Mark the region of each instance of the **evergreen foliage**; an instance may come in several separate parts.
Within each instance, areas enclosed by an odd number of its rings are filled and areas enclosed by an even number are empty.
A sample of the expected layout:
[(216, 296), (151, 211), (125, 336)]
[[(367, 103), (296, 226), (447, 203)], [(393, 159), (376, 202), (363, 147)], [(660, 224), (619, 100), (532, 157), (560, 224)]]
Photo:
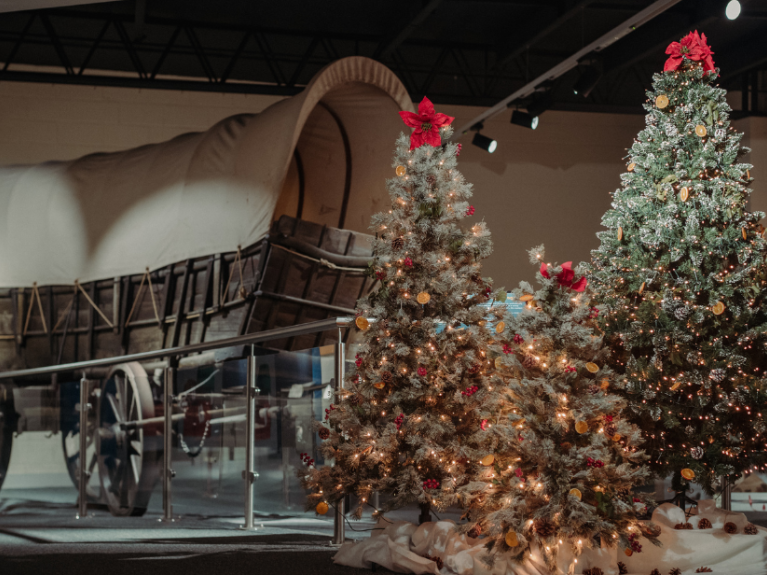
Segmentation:
[[(590, 307), (585, 280), (577, 280), (569, 262), (559, 267), (543, 264), (537, 277), (541, 286), (536, 292), (526, 281), (514, 292), (515, 298), (528, 302), (525, 310), (515, 316), (508, 313), (496, 327), (498, 341), (492, 350), (497, 368), (489, 385), (502, 391), (506, 399), (493, 404), (481, 445), (486, 456), (481, 467), (474, 467), (469, 482), (458, 489), (469, 520), (467, 528), (486, 536), (490, 550), (510, 553), (515, 560), (524, 560), (533, 545), (539, 547), (553, 572), (557, 554), (566, 545), (576, 558), (585, 547), (616, 544), (640, 552), (638, 515), (646, 511), (646, 502), (632, 494), (632, 490), (648, 481), (641, 431), (624, 417), (625, 401), (614, 393), (615, 375), (604, 362), (608, 354), (596, 329), (597, 309)], [(531, 261), (540, 265), (544, 256), (543, 246), (530, 251)]]
[[(356, 363), (323, 426), (327, 438), (319, 448), (325, 458), (333, 460), (335, 465), (301, 472), (304, 486), (308, 488), (307, 509), (325, 502), (332, 505), (347, 494), (355, 494), (359, 500), (352, 516), (361, 517), (363, 506), (374, 491), (384, 495), (383, 512), (415, 502), (441, 509), (457, 503), (455, 489), (478, 464), (477, 437), (482, 434), (480, 421), (491, 416), (481, 405), (489, 393), (484, 383), (493, 366), (486, 354), (492, 337), (482, 319), (488, 311), (479, 306), (491, 297), (490, 280), (481, 277), (480, 260), (492, 253), (491, 237), (483, 221), (464, 230), (461, 220), (475, 212), (467, 201), (471, 196), (471, 187), (456, 168), (459, 145), (450, 143), (437, 147), (425, 143), (411, 151), (409, 137), (403, 134), (397, 141), (393, 165), (397, 176), (387, 182), (392, 208), (373, 217), (371, 229), (376, 233), (370, 273), (381, 280), (380, 288), (358, 302), (358, 324), (365, 330)], [(439, 132), (446, 141), (452, 128), (440, 127)]]
[[(725, 90), (716, 85), (717, 74), (702, 63), (686, 59), (683, 45), (677, 69), (654, 75), (652, 90), (647, 92), (646, 125), (630, 148), (628, 171), (621, 176), (622, 187), (614, 193), (612, 207), (601, 220), (608, 230), (598, 233), (601, 244), (594, 252), (590, 280), (607, 312), (600, 318), (607, 342), (614, 352), (612, 366), (626, 376), (625, 396), (629, 402), (633, 420), (646, 431), (646, 446), (653, 467), (662, 477), (675, 470), (675, 488), (685, 490), (688, 481), (677, 473), (684, 468), (694, 471), (697, 480), (710, 492), (718, 475), (733, 476), (763, 461), (765, 424), (761, 411), (766, 401), (764, 372), (767, 322), (765, 292), (767, 277), (767, 247), (759, 221), (765, 214), (747, 210), (751, 166), (738, 160), (748, 150), (741, 146), (742, 134), (732, 128)], [(695, 48), (697, 33), (686, 38)]]

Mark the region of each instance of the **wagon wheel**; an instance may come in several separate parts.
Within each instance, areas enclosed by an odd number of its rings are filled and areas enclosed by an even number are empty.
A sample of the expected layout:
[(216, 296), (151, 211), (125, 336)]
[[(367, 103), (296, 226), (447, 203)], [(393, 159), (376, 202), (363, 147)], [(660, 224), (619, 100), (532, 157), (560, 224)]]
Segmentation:
[[(75, 426), (62, 434), (62, 448), (68, 473), (75, 487), (79, 488), (80, 465), (79, 420)], [(95, 438), (98, 418), (95, 408), (88, 411), (87, 426), (87, 448), (86, 452), (87, 464), (87, 470), (90, 478), (97, 464), (97, 454)], [(98, 486), (90, 483), (86, 485), (86, 494), (89, 500), (98, 501), (100, 495)], [(100, 389), (89, 389), (89, 403), (96, 407)]]
[(6, 476), (11, 454), (13, 439), (13, 435), (16, 425), (15, 410), (11, 401), (0, 401), (0, 486), (1, 488)]
[(120, 424), (138, 422), (154, 417), (155, 412), (151, 389), (146, 373), (140, 364), (134, 362), (115, 366), (103, 384), (99, 401), (98, 465), (103, 497), (111, 513), (116, 516), (139, 516), (145, 513), (155, 483), (158, 477), (158, 460), (157, 439), (152, 430), (142, 427), (126, 427)]

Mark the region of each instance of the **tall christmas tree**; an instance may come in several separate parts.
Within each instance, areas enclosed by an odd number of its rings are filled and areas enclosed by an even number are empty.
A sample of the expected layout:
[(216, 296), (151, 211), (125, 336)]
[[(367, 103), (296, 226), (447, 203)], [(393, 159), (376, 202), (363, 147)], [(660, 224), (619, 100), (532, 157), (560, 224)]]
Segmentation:
[(681, 493), (693, 477), (711, 492), (716, 476), (734, 476), (753, 465), (759, 465), (765, 448), (765, 424), (761, 409), (765, 402), (765, 357), (767, 253), (759, 221), (765, 214), (747, 210), (751, 166), (738, 160), (748, 150), (740, 145), (742, 134), (731, 128), (725, 90), (716, 85), (717, 74), (705, 36), (695, 32), (670, 45), (664, 72), (653, 77), (653, 89), (648, 91), (646, 127), (639, 133), (628, 155), (628, 170), (602, 223), (609, 230), (598, 233), (602, 246), (593, 252), (591, 279), (607, 311), (601, 323), (614, 354), (614, 366), (627, 377), (626, 395), (635, 420), (646, 431), (646, 448), (661, 477), (675, 471), (674, 485)]
[(494, 368), (486, 354), (491, 336), (482, 317), (488, 312), (479, 305), (491, 297), (490, 281), (481, 278), (480, 260), (490, 254), (492, 247), (489, 232), (481, 222), (466, 229), (460, 224), (475, 211), (467, 201), (471, 196), (471, 187), (456, 168), (460, 144), (448, 143), (453, 117), (435, 113), (431, 102), (424, 97), (417, 114), (401, 112), (405, 124), (415, 129), (410, 137), (403, 134), (397, 141), (393, 165), (397, 176), (387, 182), (392, 208), (373, 217), (371, 229), (376, 233), (370, 272), (382, 282), (379, 289), (358, 303), (356, 325), (364, 334), (353, 370), (319, 430), (323, 442), (319, 451), (335, 465), (314, 468), (311, 456), (306, 456), (310, 469), (302, 473), (304, 486), (311, 490), (306, 506), (322, 513), (347, 494), (357, 495), (358, 504), (353, 515), (360, 518), (364, 505), (375, 491), (386, 496), (383, 511), (418, 502), (423, 507), (443, 508), (456, 503), (455, 486), (463, 482), (469, 460), (476, 461), (476, 453), (470, 448), (472, 437), (481, 432), (480, 414), (471, 409), (483, 387), (487, 372)]
[(604, 362), (608, 354), (596, 327), (597, 308), (590, 307), (585, 277), (577, 278), (570, 261), (558, 267), (543, 263), (543, 246), (530, 251), (531, 261), (541, 265), (537, 292), (525, 281), (515, 292), (515, 298), (528, 302), (528, 308), (516, 316), (506, 315), (493, 350), (499, 368), (491, 385), (503, 389), (507, 399), (486, 423), (483, 446), (491, 453), (459, 492), (467, 511), (469, 535), (484, 534), (491, 551), (510, 553), (513, 559), (522, 560), (537, 546), (551, 570), (564, 558), (576, 558), (585, 547), (622, 545), (627, 555), (641, 550), (638, 514), (645, 512), (646, 502), (632, 494), (633, 489), (645, 483), (649, 475), (641, 445), (641, 431), (624, 417), (625, 401), (614, 393), (615, 375)]

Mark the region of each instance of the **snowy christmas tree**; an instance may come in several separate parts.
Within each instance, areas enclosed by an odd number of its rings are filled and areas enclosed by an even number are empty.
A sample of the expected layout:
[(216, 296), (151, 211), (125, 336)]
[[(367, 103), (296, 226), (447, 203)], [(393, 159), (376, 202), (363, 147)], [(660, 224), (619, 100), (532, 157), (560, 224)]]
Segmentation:
[(316, 468), (308, 455), (309, 470), (302, 472), (304, 486), (311, 490), (306, 507), (322, 513), (347, 494), (356, 494), (358, 503), (353, 515), (359, 518), (372, 493), (386, 495), (383, 511), (413, 503), (441, 509), (457, 503), (455, 488), (478, 463), (472, 441), (481, 431), (481, 415), (474, 410), (485, 392), (485, 380), (494, 367), (487, 354), (491, 337), (484, 320), (487, 310), (479, 306), (492, 296), (489, 280), (481, 278), (480, 260), (488, 256), (492, 248), (489, 232), (481, 221), (466, 229), (460, 224), (475, 211), (467, 201), (471, 196), (471, 187), (455, 167), (461, 144), (447, 143), (453, 118), (436, 112), (425, 97), (417, 114), (401, 112), (404, 122), (415, 129), (411, 136), (400, 135), (393, 162), (396, 176), (387, 182), (392, 208), (373, 217), (371, 229), (376, 233), (370, 272), (381, 281), (380, 288), (358, 304), (356, 326), (364, 332), (354, 369), (319, 430), (324, 441), (319, 451), (335, 465)]
[(695, 32), (670, 45), (664, 72), (653, 77), (653, 90), (648, 92), (646, 127), (639, 133), (628, 155), (628, 170), (602, 223), (609, 230), (598, 233), (602, 246), (593, 252), (592, 283), (607, 311), (601, 323), (613, 353), (613, 366), (627, 377), (626, 394), (634, 420), (647, 433), (645, 446), (655, 470), (662, 476), (675, 472), (674, 485), (681, 493), (693, 477), (710, 491), (719, 475), (734, 478), (739, 472), (761, 463), (766, 428), (761, 409), (765, 402), (765, 356), (767, 253), (759, 221), (765, 214), (747, 210), (751, 166), (738, 160), (748, 150), (740, 145), (742, 134), (731, 128), (725, 90), (716, 85), (717, 74), (705, 36)]
[(496, 346), (491, 351), (499, 368), (490, 385), (502, 391), (506, 398), (487, 421), (481, 444), (488, 453), (468, 482), (458, 490), (467, 512), (469, 536), (484, 535), (492, 551), (510, 553), (515, 560), (524, 560), (532, 548), (538, 548), (553, 571), (558, 552), (576, 559), (585, 547), (622, 545), (627, 555), (641, 550), (638, 516), (646, 510), (646, 503), (631, 491), (646, 482), (650, 472), (641, 464), (646, 457), (641, 448), (641, 431), (624, 417), (625, 401), (615, 393), (615, 375), (605, 363), (607, 352), (596, 328), (597, 308), (590, 307), (586, 279), (567, 262), (561, 266), (546, 265), (542, 246), (530, 251), (531, 261), (541, 265), (537, 292), (525, 281), (515, 292), (515, 298), (527, 302), (527, 309), (515, 316), (508, 314), (499, 326)]

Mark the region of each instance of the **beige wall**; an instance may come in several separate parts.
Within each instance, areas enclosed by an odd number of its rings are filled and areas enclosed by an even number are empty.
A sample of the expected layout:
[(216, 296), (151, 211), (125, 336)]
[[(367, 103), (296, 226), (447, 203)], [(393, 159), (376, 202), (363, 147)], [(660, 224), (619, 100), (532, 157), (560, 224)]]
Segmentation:
[[(600, 218), (610, 203), (610, 194), (619, 184), (619, 176), (625, 165), (622, 159), (644, 122), (642, 115), (621, 115), (549, 112), (542, 115), (539, 128), (533, 131), (509, 124), (509, 112), (486, 123), (483, 133), (499, 140), (498, 150), (492, 155), (471, 145), (469, 136), (464, 137), (459, 167), (475, 188), (476, 217), (486, 219), (495, 239), (495, 252), (485, 265), (485, 274), (495, 278), (497, 286), (513, 287), (521, 279), (533, 279), (533, 269), (527, 262), (526, 250), (541, 243), (546, 244), (548, 261), (588, 260), (590, 250), (596, 247)], [(168, 139), (185, 132), (205, 130), (221, 119), (239, 112), (259, 112), (280, 98), (267, 96), (17, 83), (0, 83), (0, 165), (72, 159), (92, 152), (113, 151)], [(767, 118), (739, 121), (738, 128), (747, 131), (745, 144), (754, 147), (753, 160), (767, 153)], [(456, 125), (462, 125), (482, 110), (478, 108), (447, 106), (438, 110), (456, 116)], [(758, 195), (759, 183), (767, 179), (767, 166), (757, 160), (755, 209), (767, 210), (767, 195)], [(384, 184), (370, 193), (384, 195)], [(380, 160), (389, 165), (389, 156)]]

